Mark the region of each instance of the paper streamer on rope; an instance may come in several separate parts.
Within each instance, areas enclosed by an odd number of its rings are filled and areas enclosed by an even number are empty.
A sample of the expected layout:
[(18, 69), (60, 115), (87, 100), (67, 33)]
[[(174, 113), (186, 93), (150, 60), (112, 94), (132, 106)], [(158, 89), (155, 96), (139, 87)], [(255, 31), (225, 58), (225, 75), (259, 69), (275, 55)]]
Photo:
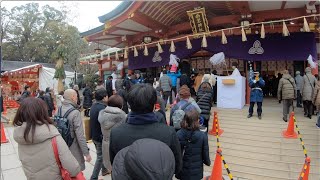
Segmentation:
[(107, 58), (107, 60), (111, 60), (110, 55), (110, 53), (108, 53)]
[(308, 23), (305, 17), (304, 18), (304, 24), (303, 28), (305, 32), (310, 32), (309, 24)]
[(157, 48), (158, 46), (158, 51), (159, 53), (163, 53), (163, 50), (159, 42), (158, 41)]
[(138, 56), (138, 52), (136, 48), (136, 46), (134, 46), (134, 57), (137, 57)]
[(264, 24), (262, 24), (261, 27), (261, 33), (260, 31), (261, 35), (261, 38), (264, 39), (265, 37), (265, 31)]
[(201, 47), (205, 47), (203, 48), (207, 47), (207, 41), (206, 36), (204, 33), (202, 40)]
[(316, 68), (317, 67), (317, 63), (314, 62), (313, 59), (312, 55), (309, 55), (307, 59), (308, 62), (311, 68)]
[(290, 34), (285, 22), (284, 20), (283, 22), (283, 36), (289, 36)]
[(192, 45), (188, 36), (187, 37), (186, 43), (187, 49), (192, 49)]
[(146, 45), (145, 44), (144, 51), (144, 56), (148, 56), (148, 49)]
[(172, 54), (170, 54), (170, 58), (169, 65), (173, 65), (174, 63), (178, 68), (179, 64), (178, 61), (180, 61), (180, 60), (176, 55)]
[(242, 34), (242, 41), (247, 41), (246, 33), (245, 32), (243, 26), (241, 30)]
[(119, 70), (119, 71), (123, 69), (124, 63), (122, 62), (117, 65), (117, 70)]
[(222, 31), (222, 36), (221, 43), (223, 44), (227, 44), (227, 39), (225, 34), (223, 30)]
[(170, 52), (175, 52), (175, 46), (173, 41), (171, 41)]
[(124, 59), (128, 59), (128, 48), (127, 46), (124, 50)]
[(101, 51), (100, 56), (100, 60), (103, 60), (103, 53)]
[(118, 50), (117, 52), (116, 50), (115, 59), (118, 60), (119, 60)]
[(212, 65), (217, 65), (225, 62), (225, 54), (223, 52), (219, 52), (219, 53), (213, 55), (209, 60), (210, 61)]

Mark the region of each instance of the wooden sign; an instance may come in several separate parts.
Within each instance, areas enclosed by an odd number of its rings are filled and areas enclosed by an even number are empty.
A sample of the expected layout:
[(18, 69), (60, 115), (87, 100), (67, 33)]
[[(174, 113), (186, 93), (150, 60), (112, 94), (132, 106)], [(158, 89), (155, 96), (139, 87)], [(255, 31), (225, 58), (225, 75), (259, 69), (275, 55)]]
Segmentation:
[(187, 11), (192, 29), (193, 33), (195, 34), (204, 33), (208, 33), (209, 31), (208, 23), (207, 18), (205, 12), (205, 8), (201, 8), (190, 11)]

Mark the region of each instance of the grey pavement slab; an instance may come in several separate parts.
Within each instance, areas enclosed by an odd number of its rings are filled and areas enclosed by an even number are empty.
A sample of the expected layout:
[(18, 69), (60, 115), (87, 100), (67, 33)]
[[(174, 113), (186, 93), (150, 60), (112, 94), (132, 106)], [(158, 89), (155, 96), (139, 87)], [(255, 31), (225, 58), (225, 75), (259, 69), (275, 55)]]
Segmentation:
[(16, 168), (3, 171), (3, 176), (4, 180), (27, 180), (27, 179), (23, 171), (22, 167), (18, 168)]
[(1, 169), (4, 171), (9, 169), (13, 169), (16, 168), (21, 167), (21, 162), (16, 154), (9, 154), (11, 155), (6, 155), (2, 156), (1, 154)]

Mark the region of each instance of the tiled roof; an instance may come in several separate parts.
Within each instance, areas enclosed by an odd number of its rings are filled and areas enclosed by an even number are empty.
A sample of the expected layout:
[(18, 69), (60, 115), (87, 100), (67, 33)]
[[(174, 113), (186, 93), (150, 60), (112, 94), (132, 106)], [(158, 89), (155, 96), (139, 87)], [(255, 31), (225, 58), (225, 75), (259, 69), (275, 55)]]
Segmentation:
[(98, 17), (100, 22), (103, 23), (104, 23), (109, 20), (113, 20), (111, 19), (115, 18), (125, 12), (126, 12), (126, 10), (135, 2), (133, 1), (123, 1), (123, 2), (119, 4), (115, 9), (110, 12), (104, 15)]

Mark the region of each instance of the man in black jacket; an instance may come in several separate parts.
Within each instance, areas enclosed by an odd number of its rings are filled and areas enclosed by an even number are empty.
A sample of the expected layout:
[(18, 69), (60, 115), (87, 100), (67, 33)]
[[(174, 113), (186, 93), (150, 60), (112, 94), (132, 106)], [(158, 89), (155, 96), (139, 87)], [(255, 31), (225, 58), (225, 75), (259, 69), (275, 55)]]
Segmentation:
[(95, 98), (96, 102), (92, 105), (90, 112), (90, 137), (95, 145), (96, 149), (97, 157), (91, 178), (91, 180), (95, 180), (98, 179), (99, 173), (101, 169), (102, 171), (102, 175), (106, 175), (106, 174), (110, 173), (111, 169), (108, 173), (108, 170), (104, 167), (103, 163), (102, 148), (102, 141), (103, 137), (100, 124), (98, 120), (99, 112), (104, 109), (107, 105), (108, 97), (107, 91), (103, 88), (104, 89), (98, 89), (95, 94)]
[(147, 84), (135, 84), (132, 88), (128, 95), (128, 102), (130, 106), (132, 111), (128, 114), (128, 118), (126, 123), (114, 128), (112, 128), (110, 136), (110, 148), (109, 150), (111, 163), (113, 163), (114, 158), (119, 151), (124, 148), (131, 145), (135, 141), (139, 139), (147, 138), (154, 139), (161, 141), (168, 145), (172, 151), (175, 157), (175, 173), (177, 173), (181, 170), (182, 166), (181, 150), (179, 142), (174, 129), (170, 127), (163, 123), (159, 123), (159, 122), (156, 116), (153, 112), (157, 99), (156, 91), (151, 85)]
[(55, 110), (54, 104), (52, 96), (52, 89), (48, 87), (46, 89), (46, 94), (44, 95), (44, 99), (46, 103), (47, 104), (49, 117), (52, 117), (53, 110)]
[(108, 76), (106, 83), (106, 88), (108, 95), (108, 97), (111, 97), (113, 94), (112, 83), (113, 77), (112, 76)]

